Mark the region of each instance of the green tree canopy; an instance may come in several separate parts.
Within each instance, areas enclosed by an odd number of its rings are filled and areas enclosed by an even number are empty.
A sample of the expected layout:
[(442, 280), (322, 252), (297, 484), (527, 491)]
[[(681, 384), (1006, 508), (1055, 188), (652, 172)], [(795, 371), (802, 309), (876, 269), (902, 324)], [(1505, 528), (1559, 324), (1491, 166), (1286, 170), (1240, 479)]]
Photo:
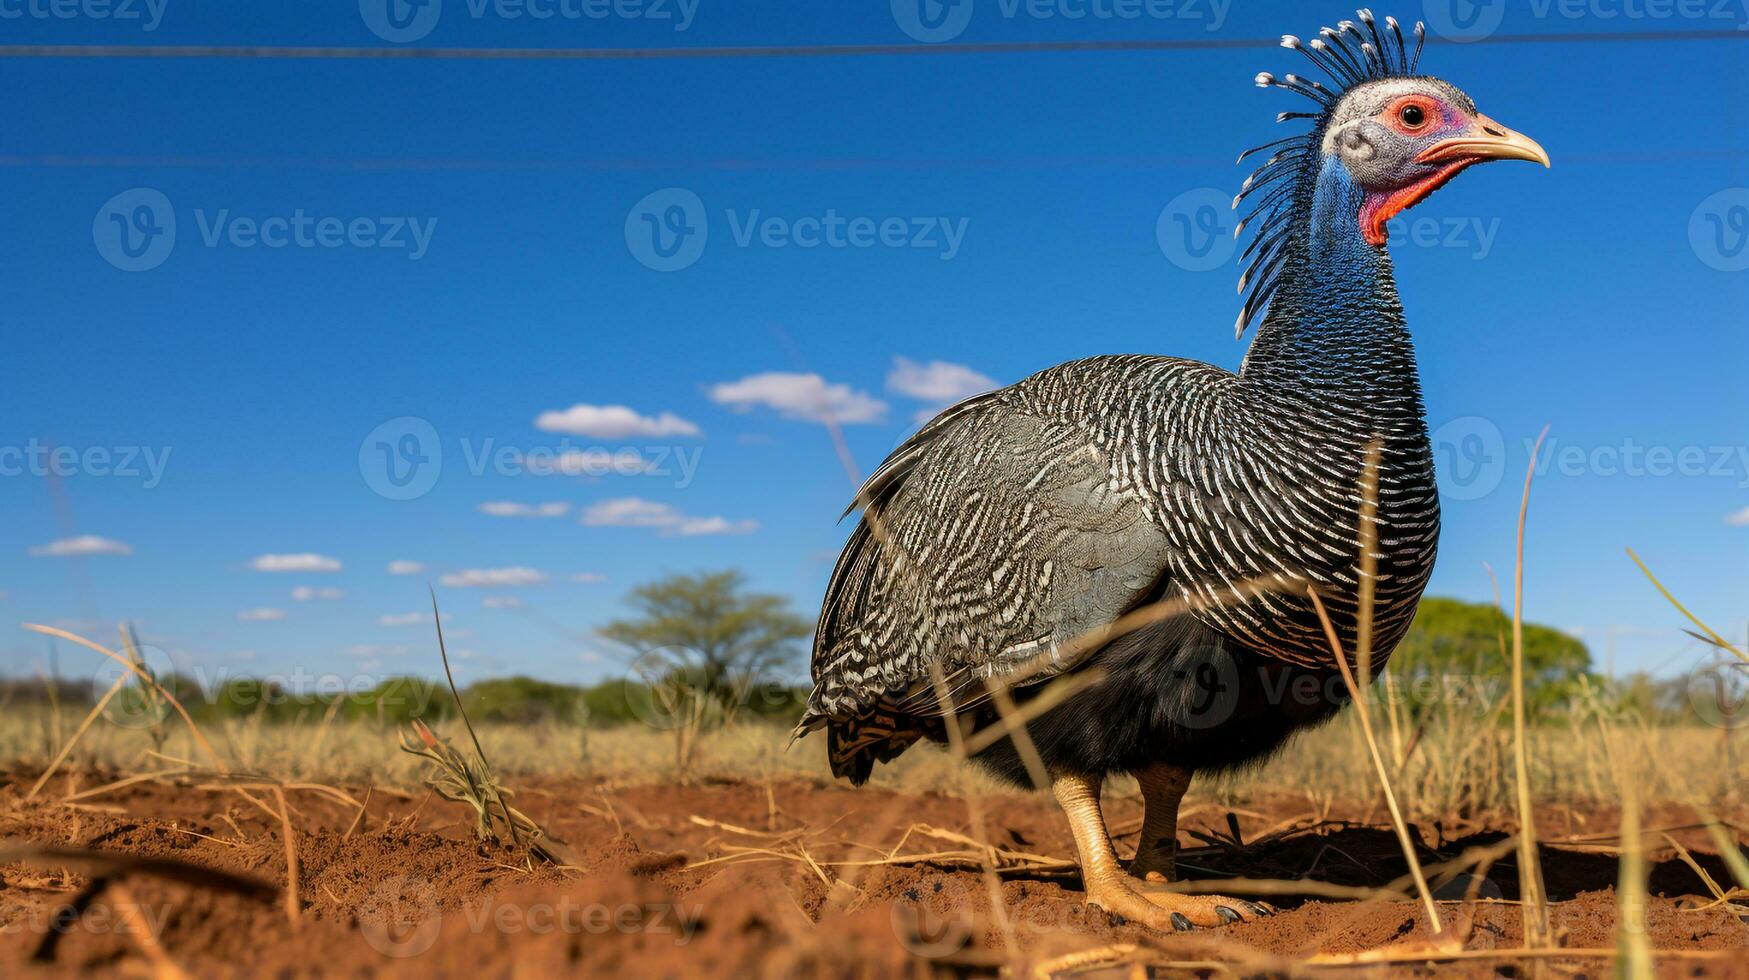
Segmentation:
[[(1399, 678), (1408, 679), (1461, 675), (1481, 681), (1491, 681), (1498, 694), (1506, 692), (1505, 682), (1510, 676), (1511, 620), (1494, 606), (1436, 597), (1424, 598), (1405, 638), (1393, 653), (1390, 668)], [(1523, 629), (1526, 686), (1529, 703), (1546, 708), (1560, 701), (1579, 678), (1588, 674), (1591, 664), (1589, 652), (1583, 641), (1551, 627), (1526, 622)], [(1502, 636), (1505, 640), (1507, 653), (1502, 653)]]
[(800, 653), (799, 641), (813, 633), (812, 622), (792, 612), (785, 597), (748, 592), (742, 572), (730, 571), (674, 575), (637, 587), (627, 599), (639, 616), (607, 623), (601, 630), (603, 636), (638, 651), (647, 663), (685, 674), (698, 688), (716, 695), (729, 695), (775, 679)]

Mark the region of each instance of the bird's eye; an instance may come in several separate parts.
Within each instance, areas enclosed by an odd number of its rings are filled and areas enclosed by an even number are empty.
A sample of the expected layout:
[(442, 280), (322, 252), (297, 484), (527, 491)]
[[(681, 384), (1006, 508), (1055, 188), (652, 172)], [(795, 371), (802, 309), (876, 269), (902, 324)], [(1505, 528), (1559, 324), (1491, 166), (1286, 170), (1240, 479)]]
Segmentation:
[(1418, 128), (1426, 122), (1426, 113), (1421, 106), (1414, 104), (1407, 104), (1400, 110), (1400, 118), (1404, 125), (1410, 128)]

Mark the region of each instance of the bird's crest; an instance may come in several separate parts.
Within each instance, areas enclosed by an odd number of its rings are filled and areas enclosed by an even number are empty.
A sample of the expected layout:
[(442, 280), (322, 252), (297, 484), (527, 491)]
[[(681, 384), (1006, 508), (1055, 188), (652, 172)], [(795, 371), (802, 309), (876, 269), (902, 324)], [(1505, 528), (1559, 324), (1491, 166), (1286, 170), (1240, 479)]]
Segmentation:
[(1245, 181), (1232, 205), (1236, 210), (1249, 199), (1253, 204), (1234, 229), (1235, 238), (1255, 226), (1255, 236), (1240, 258), (1247, 264), (1237, 290), (1246, 297), (1235, 326), (1236, 340), (1267, 307), (1276, 290), (1288, 250), (1303, 164), (1321, 142), (1329, 115), (1349, 89), (1366, 82), (1415, 75), (1426, 37), (1425, 24), (1417, 22), (1413, 30), (1414, 44), (1412, 52), (1395, 17), (1386, 17), (1382, 28), (1368, 9), (1357, 11), (1359, 22), (1343, 20), (1336, 28), (1321, 27), (1318, 37), (1306, 42), (1293, 35), (1284, 35), (1280, 45), (1302, 53), (1331, 80), (1332, 86), (1291, 73), (1278, 77), (1266, 71), (1255, 76), (1257, 86), (1282, 88), (1311, 99), (1319, 108), (1312, 112), (1281, 112), (1276, 121), (1315, 120), (1310, 130), (1244, 151), (1239, 161), (1265, 151), (1274, 151)]

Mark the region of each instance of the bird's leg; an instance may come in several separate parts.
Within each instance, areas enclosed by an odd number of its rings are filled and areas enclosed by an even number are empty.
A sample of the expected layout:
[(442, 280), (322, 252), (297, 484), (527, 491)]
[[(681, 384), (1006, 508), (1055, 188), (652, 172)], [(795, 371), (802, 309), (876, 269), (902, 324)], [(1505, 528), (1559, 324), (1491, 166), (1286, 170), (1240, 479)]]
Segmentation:
[(1129, 865), (1129, 875), (1150, 882), (1167, 882), (1174, 878), (1178, 809), (1193, 776), (1192, 770), (1165, 764), (1157, 764), (1136, 772), (1144, 803), (1144, 815), (1135, 857)]
[(1151, 890), (1144, 893), (1138, 887), (1141, 883), (1129, 877), (1117, 857), (1100, 809), (1099, 794), (1103, 777), (1060, 773), (1054, 775), (1052, 791), (1069, 820), (1084, 883), (1087, 903), (1101, 907), (1109, 913), (1165, 931), (1187, 931), (1198, 926), (1215, 927), (1268, 914), (1265, 907), (1234, 899)]

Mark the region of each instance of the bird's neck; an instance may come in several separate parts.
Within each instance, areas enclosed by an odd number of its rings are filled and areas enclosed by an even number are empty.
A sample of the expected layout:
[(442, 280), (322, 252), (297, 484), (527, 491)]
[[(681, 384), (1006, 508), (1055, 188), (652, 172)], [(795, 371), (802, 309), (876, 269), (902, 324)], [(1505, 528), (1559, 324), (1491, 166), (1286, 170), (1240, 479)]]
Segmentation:
[(1419, 386), (1413, 349), (1397, 293), (1388, 251), (1365, 240), (1360, 221), (1365, 192), (1350, 180), (1346, 169), (1334, 156), (1313, 163), (1317, 169), (1302, 176), (1296, 204), (1295, 230), (1276, 293), (1239, 374), (1265, 391), (1297, 390), (1340, 409), (1420, 416)]

